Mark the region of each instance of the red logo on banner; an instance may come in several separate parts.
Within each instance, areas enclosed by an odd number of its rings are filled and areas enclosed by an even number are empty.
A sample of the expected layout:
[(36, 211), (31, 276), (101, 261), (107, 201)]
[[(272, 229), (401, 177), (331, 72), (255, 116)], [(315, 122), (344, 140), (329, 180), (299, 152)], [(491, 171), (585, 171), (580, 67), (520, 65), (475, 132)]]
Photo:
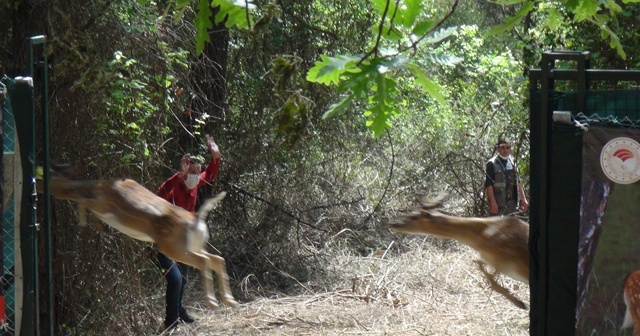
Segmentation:
[(636, 141), (630, 138), (624, 137), (619, 137), (611, 140), (603, 147), (600, 158), (601, 167), (606, 176), (615, 183), (624, 184), (630, 184), (640, 180), (640, 144)]

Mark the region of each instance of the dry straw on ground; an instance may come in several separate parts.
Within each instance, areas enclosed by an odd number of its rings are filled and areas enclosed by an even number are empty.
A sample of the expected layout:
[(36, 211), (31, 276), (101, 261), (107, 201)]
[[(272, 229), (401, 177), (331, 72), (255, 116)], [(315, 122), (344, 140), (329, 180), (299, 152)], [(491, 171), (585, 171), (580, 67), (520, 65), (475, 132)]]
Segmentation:
[[(518, 309), (501, 296), (491, 291), (484, 278), (473, 262), (478, 256), (474, 251), (453, 241), (443, 242), (421, 237), (395, 237), (399, 239), (391, 243), (391, 248), (373, 252), (368, 256), (344, 255), (335, 245), (322, 253), (335, 253), (330, 266), (331, 276), (300, 286), (307, 292), (296, 296), (283, 296), (257, 297), (235, 309), (208, 310), (197, 301), (197, 287), (192, 285), (186, 305), (198, 320), (192, 325), (182, 325), (170, 334), (175, 335), (512, 335), (529, 335), (529, 311)], [(502, 276), (499, 280), (518, 297), (528, 304), (529, 286)], [(314, 292), (310, 288), (324, 288)]]

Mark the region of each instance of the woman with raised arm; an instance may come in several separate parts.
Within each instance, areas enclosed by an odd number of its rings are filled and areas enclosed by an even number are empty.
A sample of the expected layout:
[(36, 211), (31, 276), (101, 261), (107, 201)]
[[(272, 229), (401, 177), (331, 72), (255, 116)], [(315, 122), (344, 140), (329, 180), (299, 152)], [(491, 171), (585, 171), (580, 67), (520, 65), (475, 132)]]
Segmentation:
[[(201, 165), (191, 159), (190, 154), (185, 154), (182, 158), (180, 164), (180, 170), (162, 184), (156, 194), (171, 203), (193, 212), (195, 209), (199, 187), (211, 182), (218, 175), (221, 155), (218, 147), (214, 140), (207, 134), (206, 139), (207, 147), (212, 156), (204, 172), (201, 172)], [(188, 314), (182, 304), (182, 299), (188, 279), (188, 266), (182, 263), (177, 263), (158, 251), (158, 258), (161, 266), (165, 271), (165, 276), (167, 281), (166, 300), (166, 313), (164, 324), (165, 329), (174, 328), (179, 322), (192, 323), (196, 320)]]

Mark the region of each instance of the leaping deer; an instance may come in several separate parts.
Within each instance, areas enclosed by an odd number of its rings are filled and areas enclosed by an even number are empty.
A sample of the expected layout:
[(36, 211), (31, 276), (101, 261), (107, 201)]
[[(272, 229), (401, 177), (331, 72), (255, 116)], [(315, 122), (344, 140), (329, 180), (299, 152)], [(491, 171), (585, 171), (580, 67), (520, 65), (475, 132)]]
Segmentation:
[[(436, 236), (454, 239), (474, 249), (480, 253), (481, 260), (476, 261), (481, 271), (489, 281), (491, 288), (505, 297), (519, 308), (526, 309), (526, 305), (507, 290), (496, 282), (495, 277), (498, 273), (502, 273), (514, 279), (529, 284), (529, 256), (528, 247), (529, 225), (518, 218), (509, 216), (501, 217), (475, 218), (467, 218), (452, 216), (441, 213), (436, 209), (442, 206), (444, 194), (435, 199), (430, 201), (423, 197), (419, 197), (421, 206), (408, 215), (389, 223), (391, 230), (397, 232)], [(490, 274), (485, 268), (485, 263), (491, 265), (495, 270), (494, 274)]]
[(155, 243), (158, 250), (171, 259), (193, 266), (200, 271), (208, 305), (213, 309), (218, 306), (213, 287), (212, 270), (217, 274), (221, 299), (227, 306), (234, 306), (238, 304), (233, 297), (229, 284), (224, 258), (208, 253), (205, 247), (209, 237), (206, 221), (207, 215), (226, 194), (222, 192), (204, 202), (196, 214), (168, 202), (134, 181), (129, 179), (93, 180), (70, 180), (71, 169), (59, 166), (51, 169), (50, 190), (51, 195), (62, 200), (70, 200), (78, 203), (80, 225), (87, 225), (86, 210), (88, 209), (103, 222), (123, 233), (138, 240)]
[(624, 301), (626, 306), (626, 310), (624, 320), (622, 326), (623, 329), (633, 327), (634, 333), (635, 336), (640, 336), (640, 270), (635, 270), (627, 275), (624, 282), (623, 293)]

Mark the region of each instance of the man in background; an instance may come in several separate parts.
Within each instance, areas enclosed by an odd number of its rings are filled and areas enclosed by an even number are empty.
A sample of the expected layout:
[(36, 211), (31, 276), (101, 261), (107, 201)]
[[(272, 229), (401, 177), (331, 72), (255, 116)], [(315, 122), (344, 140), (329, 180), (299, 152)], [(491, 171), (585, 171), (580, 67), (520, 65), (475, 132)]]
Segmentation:
[(519, 205), (524, 212), (528, 209), (528, 202), (523, 188), (518, 180), (517, 168), (511, 154), (511, 143), (505, 138), (500, 138), (495, 148), (497, 152), (486, 164), (486, 171), (485, 188), (490, 207), (490, 215), (495, 215), (499, 216), (508, 215), (515, 212)]

